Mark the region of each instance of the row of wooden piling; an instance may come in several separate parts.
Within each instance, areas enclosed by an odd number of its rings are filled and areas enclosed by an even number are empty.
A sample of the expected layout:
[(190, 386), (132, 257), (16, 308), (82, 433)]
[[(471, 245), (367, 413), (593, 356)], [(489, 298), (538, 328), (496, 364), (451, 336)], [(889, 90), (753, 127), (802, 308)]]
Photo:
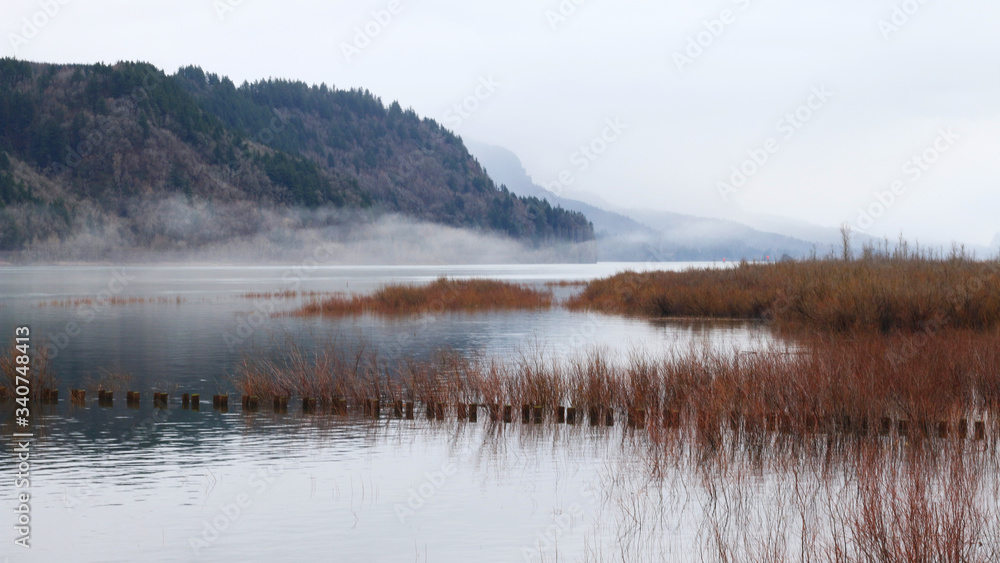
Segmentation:
[[(984, 421), (961, 418), (954, 424), (950, 421), (940, 420), (933, 423), (926, 420), (894, 419), (890, 417), (879, 417), (877, 424), (871, 424), (868, 417), (852, 417), (808, 416), (796, 421), (789, 414), (773, 413), (758, 417), (744, 417), (737, 413), (729, 413), (728, 422), (732, 432), (750, 432), (759, 431), (787, 433), (813, 433), (833, 431), (837, 433), (866, 435), (871, 432), (884, 436), (895, 434), (901, 437), (949, 437), (985, 439), (986, 429)], [(457, 403), (454, 408), (458, 419), (477, 423), (479, 409), (485, 409), (491, 422), (512, 423), (514, 409), (512, 405), (466, 403)], [(334, 415), (347, 415), (348, 409), (347, 400), (342, 398), (324, 399), (305, 397), (301, 401), (303, 412), (314, 413), (328, 405)], [(609, 407), (589, 407), (586, 418), (591, 426), (613, 426), (615, 422), (615, 410)], [(556, 406), (554, 413), (556, 423), (573, 425), (583, 421), (583, 414), (575, 407)], [(545, 417), (545, 407), (536, 405), (520, 405), (520, 422), (539, 424)], [(391, 403), (391, 417), (411, 420), (415, 418), (415, 402), (396, 400)], [(647, 424), (647, 410), (640, 408), (626, 410), (626, 425), (633, 428), (645, 428)], [(429, 401), (424, 404), (427, 420), (444, 420), (450, 404)], [(661, 419), (663, 428), (675, 429), (681, 426), (681, 414), (679, 410), (665, 409)], [(361, 405), (365, 416), (379, 418), (382, 413), (382, 402), (378, 399), (366, 399)], [(256, 396), (242, 395), (242, 409), (249, 412), (260, 410), (261, 400)], [(185, 394), (181, 396), (183, 408), (200, 410), (200, 394)], [(287, 412), (290, 398), (286, 396), (274, 396), (271, 401), (274, 412)], [(102, 406), (113, 406), (114, 392), (110, 390), (98, 390), (98, 403)], [(58, 403), (58, 389), (42, 389), (41, 402), (48, 404)], [(85, 405), (86, 390), (71, 388), (70, 396), (72, 404)], [(228, 395), (213, 395), (213, 409), (228, 411)], [(167, 393), (153, 392), (154, 407), (167, 409), (169, 398)], [(129, 407), (140, 406), (140, 392), (128, 391), (125, 398)], [(713, 423), (702, 414), (695, 417), (699, 431), (708, 431)]]

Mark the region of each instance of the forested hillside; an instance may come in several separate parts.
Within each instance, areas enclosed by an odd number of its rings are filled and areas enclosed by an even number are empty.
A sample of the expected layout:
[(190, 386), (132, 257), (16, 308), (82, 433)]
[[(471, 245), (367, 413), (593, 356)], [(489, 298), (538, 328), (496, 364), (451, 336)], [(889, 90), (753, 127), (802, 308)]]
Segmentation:
[[(117, 239), (137, 246), (192, 248), (227, 236), (253, 234), (258, 208), (317, 210), (334, 208), (373, 215), (396, 213), (419, 220), (508, 236), (534, 246), (593, 240), (593, 228), (582, 214), (558, 208), (534, 197), (518, 197), (493, 182), (455, 134), (393, 102), (387, 106), (372, 93), (272, 79), (238, 86), (228, 79), (189, 66), (170, 76), (145, 63), (119, 63), (115, 65), (48, 65), (5, 59), (0, 60), (0, 250), (18, 250), (40, 241), (61, 239), (87, 231), (100, 238), (113, 228)], [(190, 218), (164, 217), (151, 202), (180, 199), (200, 208), (242, 210), (235, 218), (208, 212), (204, 221), (225, 223), (198, 226)]]

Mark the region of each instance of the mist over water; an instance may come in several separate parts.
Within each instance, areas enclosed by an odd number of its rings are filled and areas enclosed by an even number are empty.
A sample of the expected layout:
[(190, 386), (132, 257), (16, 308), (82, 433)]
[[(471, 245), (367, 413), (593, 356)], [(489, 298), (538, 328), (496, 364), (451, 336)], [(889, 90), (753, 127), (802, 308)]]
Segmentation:
[[(596, 254), (595, 242), (575, 243), (544, 241), (534, 245), (487, 232), (455, 227), (369, 210), (352, 210), (336, 208), (264, 207), (252, 202), (217, 202), (173, 196), (149, 200), (133, 200), (124, 206), (120, 215), (112, 215), (82, 201), (67, 229), (53, 231), (28, 243), (24, 251), (9, 253), (9, 260), (18, 263), (82, 262), (141, 263), (295, 263), (309, 260), (326, 264), (469, 264), (595, 262)], [(48, 211), (22, 204), (20, 221), (45, 221)]]

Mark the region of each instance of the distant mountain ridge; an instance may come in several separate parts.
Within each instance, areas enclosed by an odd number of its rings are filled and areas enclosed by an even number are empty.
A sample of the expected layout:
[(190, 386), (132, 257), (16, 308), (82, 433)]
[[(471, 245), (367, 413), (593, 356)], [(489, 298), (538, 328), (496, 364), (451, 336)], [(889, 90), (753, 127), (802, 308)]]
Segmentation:
[(589, 203), (558, 196), (534, 183), (515, 154), (507, 149), (479, 142), (466, 140), (466, 145), (495, 180), (504, 184), (514, 193), (547, 200), (553, 205), (583, 213), (592, 221), (597, 238), (598, 260), (644, 261), (750, 259), (779, 258), (784, 255), (795, 257), (805, 256), (816, 248), (813, 243), (782, 235), (759, 231), (736, 222), (698, 217), (669, 212), (634, 210), (610, 211)]
[[(42, 241), (57, 241), (85, 231), (102, 238), (111, 224), (120, 240), (143, 247), (190, 248), (224, 236), (253, 234), (258, 226), (254, 208), (335, 208), (373, 214), (392, 213), (423, 221), (502, 235), (535, 246), (592, 241), (593, 229), (584, 214), (555, 207), (537, 198), (517, 196), (493, 182), (455, 134), (393, 101), (388, 107), (367, 90), (344, 90), (284, 80), (268, 80), (236, 86), (231, 80), (189, 66), (170, 76), (146, 63), (121, 62), (114, 65), (54, 65), (2, 59), (0, 63), (0, 250), (18, 250)], [(215, 219), (193, 239), (190, 219), (140, 212), (147, 201), (177, 197), (216, 210), (235, 206), (247, 215)], [(169, 221), (187, 221), (181, 229)]]

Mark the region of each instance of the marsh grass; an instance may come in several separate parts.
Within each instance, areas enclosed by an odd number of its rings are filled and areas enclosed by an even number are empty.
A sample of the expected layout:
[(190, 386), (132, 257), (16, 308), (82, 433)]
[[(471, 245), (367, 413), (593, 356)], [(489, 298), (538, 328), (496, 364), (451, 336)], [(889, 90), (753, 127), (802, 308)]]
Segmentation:
[(942, 327), (986, 330), (1000, 327), (1000, 260), (975, 261), (958, 252), (947, 258), (898, 251), (890, 253), (869, 253), (857, 260), (824, 259), (767, 263), (741, 263), (735, 267), (694, 269), (678, 272), (628, 272), (593, 281), (566, 302), (570, 309), (649, 317), (703, 317), (768, 320), (780, 326), (815, 329), (838, 333), (916, 331)]
[[(29, 351), (30, 362), (27, 380), (28, 380), (29, 397), (33, 399), (41, 399), (43, 389), (53, 389), (57, 387), (58, 382), (54, 373), (49, 366), (48, 347), (35, 341)], [(15, 392), (19, 382), (17, 378), (21, 375), (16, 369), (21, 366), (14, 360), (21, 354), (16, 348), (16, 342), (13, 338), (8, 347), (0, 348), (0, 373), (2, 377), (0, 384), (0, 398), (16, 397)]]
[(844, 440), (878, 440), (892, 436), (914, 444), (963, 435), (970, 440), (979, 432), (995, 440), (1000, 398), (1000, 329), (993, 331), (946, 330), (939, 333), (931, 343), (916, 347), (907, 336), (872, 334), (851, 339), (817, 336), (801, 340), (798, 354), (764, 350), (750, 355), (694, 347), (659, 359), (637, 350), (620, 362), (597, 350), (565, 361), (548, 358), (538, 350), (522, 352), (507, 360), (440, 350), (425, 362), (410, 358), (390, 361), (365, 344), (350, 348), (333, 345), (307, 353), (291, 342), (285, 346), (286, 354), (278, 358), (251, 355), (244, 358), (232, 379), (237, 389), (248, 395), (338, 397), (357, 405), (369, 399), (380, 399), (385, 405), (397, 400), (450, 404), (511, 405), (517, 413), (522, 405), (541, 406), (549, 419), (557, 407), (576, 407), (581, 419), (593, 410), (609, 411), (646, 429), (653, 440), (690, 440), (710, 451), (733, 439), (750, 446), (777, 434), (784, 440), (807, 441), (818, 435), (835, 435)]
[(440, 278), (426, 285), (405, 284), (387, 284), (368, 295), (334, 295), (320, 299), (313, 299), (290, 314), (294, 316), (340, 316), (370, 314), (383, 315), (409, 315), (427, 313), (456, 312), (469, 312), (518, 309), (546, 309), (552, 306), (551, 293), (514, 283), (495, 280), (459, 280)]

